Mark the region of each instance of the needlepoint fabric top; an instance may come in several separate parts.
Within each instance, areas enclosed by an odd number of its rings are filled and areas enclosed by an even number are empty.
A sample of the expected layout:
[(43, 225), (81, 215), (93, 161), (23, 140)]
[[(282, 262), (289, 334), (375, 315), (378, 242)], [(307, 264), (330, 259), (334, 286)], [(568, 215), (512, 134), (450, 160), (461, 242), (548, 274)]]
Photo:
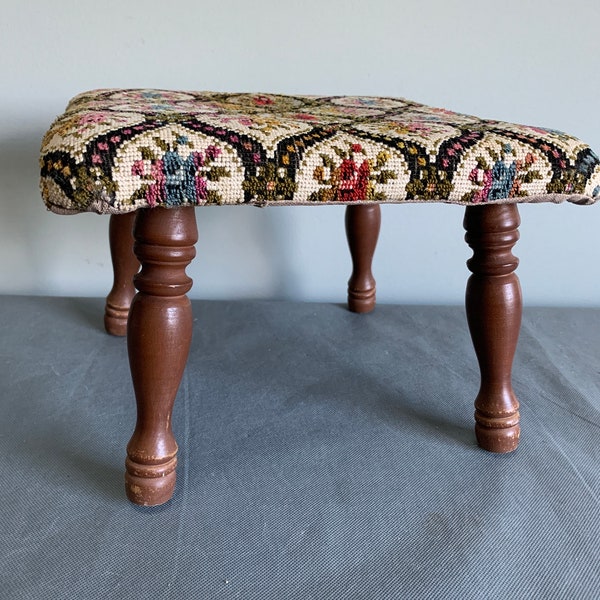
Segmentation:
[(217, 204), (280, 204), (310, 205), (358, 202), (444, 202), (463, 204), (565, 201), (589, 205), (600, 198), (600, 159), (583, 141), (559, 131), (478, 118), (397, 98), (334, 96), (291, 96), (271, 94), (184, 92), (142, 89), (108, 89), (85, 92), (72, 99), (63, 115), (59, 116), (43, 138), (41, 154), (41, 191), (48, 209), (63, 214), (82, 212), (123, 213), (145, 207)]

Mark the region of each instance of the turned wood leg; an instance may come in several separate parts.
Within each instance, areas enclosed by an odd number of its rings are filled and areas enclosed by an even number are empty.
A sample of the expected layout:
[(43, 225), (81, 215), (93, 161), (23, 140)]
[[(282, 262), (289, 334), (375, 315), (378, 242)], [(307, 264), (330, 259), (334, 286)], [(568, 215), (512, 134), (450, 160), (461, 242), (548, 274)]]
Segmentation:
[(353, 269), (352, 274), (348, 282), (348, 306), (351, 311), (359, 313), (365, 313), (371, 311), (375, 307), (376, 295), (376, 283), (371, 271), (372, 261), (378, 238), (381, 220), (380, 206), (376, 204), (369, 205), (347, 205), (345, 216), (345, 226), (348, 243), (352, 259)]
[(136, 504), (152, 506), (164, 503), (172, 496), (174, 489), (177, 445), (171, 430), (171, 413), (188, 355), (192, 331), (192, 314), (191, 305), (186, 293), (191, 289), (192, 281), (184, 271), (195, 255), (194, 245), (197, 240), (197, 234), (194, 207), (168, 209), (160, 208), (142, 209), (135, 226), (135, 252), (143, 266), (134, 279), (138, 292), (132, 303), (129, 318), (127, 337), (130, 364), (137, 405), (137, 420), (134, 432), (127, 448), (126, 473), (126, 490), (128, 498)]
[(511, 371), (521, 323), (522, 303), (519, 280), (514, 272), (519, 261), (511, 252), (519, 237), (518, 228), (520, 221), (517, 205), (467, 206), (464, 221), (466, 232), (465, 239), (474, 252), (473, 257), (466, 262), (472, 274), (468, 281), (466, 295), (466, 308), (469, 327), (481, 371), (481, 386), (475, 402), (476, 435), (479, 446), (489, 451), (502, 453), (514, 450), (518, 445), (520, 433), (518, 403), (512, 388)]
[(139, 269), (139, 262), (133, 251), (133, 227), (137, 212), (132, 212), (125, 214), (111, 216), (109, 226), (109, 242), (114, 275), (113, 286), (106, 299), (104, 321), (106, 331), (113, 335), (122, 336), (126, 334), (129, 309), (135, 293), (133, 278)]

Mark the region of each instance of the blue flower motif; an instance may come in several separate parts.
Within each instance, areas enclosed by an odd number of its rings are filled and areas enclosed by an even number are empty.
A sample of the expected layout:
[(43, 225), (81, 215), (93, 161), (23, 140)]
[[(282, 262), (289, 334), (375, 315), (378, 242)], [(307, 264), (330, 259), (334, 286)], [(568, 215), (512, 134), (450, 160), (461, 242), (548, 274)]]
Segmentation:
[(514, 161), (509, 167), (502, 161), (497, 161), (494, 166), (492, 172), (492, 182), (488, 197), (489, 200), (495, 200), (509, 197), (516, 175), (516, 164)]
[(165, 177), (165, 204), (171, 206), (176, 206), (181, 204), (184, 199), (183, 191), (185, 178), (184, 163), (182, 159), (177, 152), (169, 150), (165, 154), (163, 158), (163, 166)]
[(162, 161), (162, 168), (165, 183), (164, 185), (165, 193), (164, 204), (170, 206), (178, 206), (188, 202), (196, 203), (199, 200), (207, 198), (198, 188), (203, 184), (198, 182), (198, 159), (202, 165), (202, 156), (197, 153), (191, 153), (185, 160), (180, 156), (176, 150), (170, 150), (164, 153)]
[(196, 170), (197, 170), (193, 155), (190, 153), (184, 164), (184, 194), (187, 199), (191, 201), (196, 201), (197, 192), (196, 187)]
[(593, 171), (600, 161), (593, 151), (588, 151), (580, 160), (577, 166), (577, 171), (583, 174), (584, 176), (589, 177)]

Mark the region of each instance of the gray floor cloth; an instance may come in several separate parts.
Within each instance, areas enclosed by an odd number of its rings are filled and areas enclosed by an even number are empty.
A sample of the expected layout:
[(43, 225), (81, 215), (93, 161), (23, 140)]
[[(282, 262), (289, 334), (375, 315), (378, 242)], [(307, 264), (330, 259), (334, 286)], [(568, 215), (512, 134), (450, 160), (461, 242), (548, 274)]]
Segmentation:
[(600, 598), (600, 309), (526, 309), (514, 372), (515, 389), (522, 402), (522, 442), (515, 454), (499, 456), (475, 447), (472, 403), (478, 388), (478, 371), (462, 308), (380, 306), (370, 315), (352, 315), (340, 305), (273, 302), (196, 302), (192, 350), (174, 412), (173, 425), (181, 450), (175, 498), (163, 507), (143, 510), (124, 499), (122, 476), (125, 445), (131, 433), (135, 415), (125, 341), (102, 333), (102, 300), (0, 296), (0, 501), (0, 598), (91, 598), (308, 599), (483, 598)]

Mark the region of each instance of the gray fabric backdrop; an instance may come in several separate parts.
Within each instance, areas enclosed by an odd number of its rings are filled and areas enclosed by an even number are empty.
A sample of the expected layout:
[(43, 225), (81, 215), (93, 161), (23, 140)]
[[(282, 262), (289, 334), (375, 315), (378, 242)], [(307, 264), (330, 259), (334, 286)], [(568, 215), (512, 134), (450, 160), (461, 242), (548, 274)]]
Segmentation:
[(478, 372), (462, 308), (379, 306), (372, 315), (349, 314), (341, 305), (264, 302), (196, 302), (193, 347), (174, 412), (173, 426), (181, 448), (175, 499), (162, 507), (143, 510), (126, 502), (122, 480), (125, 445), (131, 433), (135, 415), (124, 340), (102, 333), (102, 300), (0, 297), (0, 502), (0, 597), (7, 598), (389, 599), (396, 598), (600, 598), (600, 470), (600, 310), (526, 309), (514, 373), (515, 389), (522, 402), (522, 444), (515, 453), (499, 457), (478, 449), (473, 436), (473, 401), (478, 387)]

